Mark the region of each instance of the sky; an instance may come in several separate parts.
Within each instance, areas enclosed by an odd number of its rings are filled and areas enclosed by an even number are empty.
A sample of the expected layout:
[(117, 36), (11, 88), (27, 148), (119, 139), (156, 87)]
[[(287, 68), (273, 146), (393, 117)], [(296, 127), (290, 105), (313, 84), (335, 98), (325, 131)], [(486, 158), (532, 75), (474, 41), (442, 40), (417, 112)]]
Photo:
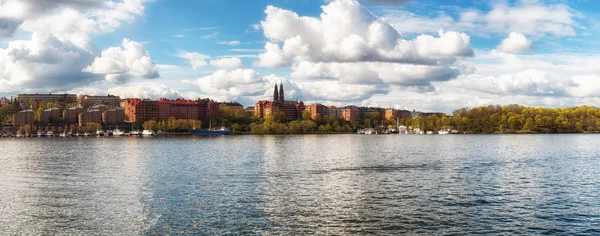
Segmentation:
[(246, 106), (271, 98), (273, 84), (283, 83), (287, 100), (301, 100), (308, 104), (376, 106), (411, 110), (451, 112), (462, 107), (515, 104), (545, 107), (600, 106), (600, 1), (582, 0), (436, 0), (249, 0), (0, 0), (0, 96), (10, 96), (20, 93), (71, 93), (97, 95), (113, 94), (126, 98), (209, 98), (219, 101), (237, 101)]

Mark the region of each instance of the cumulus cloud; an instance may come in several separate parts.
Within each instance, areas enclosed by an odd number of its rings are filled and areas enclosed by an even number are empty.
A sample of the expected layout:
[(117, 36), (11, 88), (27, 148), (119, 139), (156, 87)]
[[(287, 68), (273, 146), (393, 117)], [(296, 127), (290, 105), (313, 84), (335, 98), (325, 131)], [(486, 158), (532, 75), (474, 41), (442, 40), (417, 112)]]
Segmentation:
[(165, 98), (174, 99), (182, 97), (180, 91), (172, 89), (164, 85), (154, 84), (137, 84), (135, 85), (126, 86), (118, 87), (114, 87), (107, 90), (107, 93), (119, 96), (122, 98), (131, 98), (154, 99)]
[(257, 96), (263, 94), (266, 89), (265, 85), (267, 81), (257, 72), (250, 69), (237, 69), (232, 71), (220, 70), (212, 74), (193, 81), (186, 80), (182, 82), (185, 84), (197, 86), (200, 90), (206, 94), (212, 95), (233, 97), (252, 96)]
[(526, 38), (523, 34), (515, 32), (511, 32), (508, 38), (504, 39), (502, 43), (495, 49), (501, 52), (510, 53), (515, 54), (522, 53), (531, 49), (532, 47), (532, 42)]
[(287, 66), (291, 65), (292, 61), (291, 56), (284, 54), (284, 53), (277, 44), (267, 42), (265, 45), (266, 52), (259, 54), (258, 60), (254, 62), (254, 66), (265, 67), (269, 67), (271, 68)]
[(58, 34), (71, 34), (75, 33), (96, 34), (111, 32), (120, 27), (121, 22), (129, 22), (133, 20), (138, 16), (142, 15), (144, 11), (143, 3), (148, 0), (129, 0), (117, 1), (95, 0), (47, 0), (43, 1), (35, 0), (4, 0), (0, 9), (0, 31), (4, 37), (11, 37), (14, 32), (19, 26), (24, 30), (32, 32), (40, 32)]
[[(257, 65), (270, 67), (290, 65), (285, 61), (285, 56), (292, 56), (315, 62), (347, 62), (370, 61), (427, 64), (435, 64), (452, 63), (460, 58), (473, 56), (473, 51), (470, 45), (470, 37), (463, 33), (438, 31), (438, 37), (422, 35), (412, 40), (405, 40), (400, 33), (384, 20), (376, 17), (355, 0), (339, 0), (322, 7), (323, 11), (320, 18), (306, 17), (301, 17), (294, 12), (270, 6), (265, 10), (267, 17), (260, 23), (266, 37), (275, 42), (280, 42), (284, 45), (280, 48), (277, 44), (269, 43), (265, 45), (266, 52), (260, 55)], [(281, 63), (276, 63), (273, 59), (283, 59)]]
[(180, 53), (176, 56), (186, 60), (187, 63), (191, 65), (194, 70), (196, 70), (207, 65), (208, 65), (207, 60), (208, 59), (210, 59), (210, 56), (202, 54), (195, 52), (190, 52), (184, 51)]
[(230, 57), (226, 58), (222, 58), (216, 59), (210, 61), (210, 65), (218, 68), (225, 69), (234, 69), (243, 67), (242, 63), (240, 58), (236, 57)]
[(35, 91), (37, 89), (53, 90), (63, 88), (70, 84), (79, 84), (88, 83), (102, 79), (102, 77), (82, 71), (83, 68), (92, 63), (94, 59), (94, 53), (87, 50), (87, 45), (92, 44), (88, 38), (85, 42), (73, 42), (67, 38), (59, 38), (51, 34), (39, 33), (33, 33), (30, 40), (17, 40), (9, 42), (8, 47), (0, 50), (0, 84), (5, 85), (0, 87), (0, 92), (20, 91), (26, 89)]
[(321, 79), (331, 79), (350, 84), (373, 84), (382, 83), (399, 85), (404, 86), (430, 86), (431, 81), (444, 81), (452, 79), (461, 74), (461, 69), (454, 67), (418, 65), (391, 63), (374, 62), (360, 63), (313, 63), (306, 61), (297, 62), (293, 67), (293, 73), (290, 75), (294, 78)]
[(158, 78), (159, 76), (158, 69), (151, 59), (148, 52), (147, 52), (142, 44), (126, 39), (122, 41), (121, 47), (112, 47), (102, 52), (100, 57), (95, 58), (93, 63), (82, 71), (96, 74), (105, 75), (106, 81), (119, 84), (127, 82), (134, 77), (142, 77), (150, 79)]

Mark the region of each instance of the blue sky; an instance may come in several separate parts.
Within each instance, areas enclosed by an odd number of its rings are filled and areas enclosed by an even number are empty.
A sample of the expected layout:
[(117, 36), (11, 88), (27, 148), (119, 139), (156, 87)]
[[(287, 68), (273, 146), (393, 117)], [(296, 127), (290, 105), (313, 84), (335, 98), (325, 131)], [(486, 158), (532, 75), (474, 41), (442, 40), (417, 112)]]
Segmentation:
[(88, 0), (48, 1), (42, 6), (34, 0), (8, 0), (0, 9), (0, 96), (9, 96), (23, 92), (71, 92), (83, 94), (115, 94), (126, 97), (161, 98), (185, 98), (208, 97), (218, 100), (236, 100), (248, 106), (261, 99), (268, 99), (273, 82), (283, 82), (290, 98), (341, 106), (349, 104), (449, 112), (457, 108), (493, 104), (520, 104), (532, 106), (561, 107), (584, 105), (600, 106), (599, 62), (600, 24), (599, 17), (600, 1), (523, 0), (422, 1), (392, 0), (221, 1), (117, 0)]

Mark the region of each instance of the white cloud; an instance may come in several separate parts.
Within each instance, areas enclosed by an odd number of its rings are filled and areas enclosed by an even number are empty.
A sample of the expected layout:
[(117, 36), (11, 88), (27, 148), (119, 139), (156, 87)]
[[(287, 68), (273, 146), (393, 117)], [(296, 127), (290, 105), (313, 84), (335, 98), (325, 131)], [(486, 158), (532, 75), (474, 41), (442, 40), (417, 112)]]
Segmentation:
[(165, 98), (174, 99), (182, 97), (181, 93), (177, 90), (172, 89), (164, 85), (152, 84), (136, 84), (134, 85), (118, 87), (114, 87), (107, 90), (107, 93), (119, 96), (122, 98), (133, 98), (152, 99), (156, 99)]
[(242, 43), (239, 41), (218, 41), (217, 44), (228, 45), (232, 46), (239, 45)]
[(289, 66), (292, 62), (292, 58), (288, 55), (284, 54), (277, 44), (267, 42), (265, 45), (266, 52), (258, 55), (258, 60), (254, 62), (254, 66), (266, 67), (270, 67), (272, 68), (276, 67)]
[(218, 68), (225, 69), (234, 69), (243, 67), (242, 63), (240, 58), (235, 57), (232, 57), (228, 58), (223, 58), (215, 59), (210, 61), (210, 65)]
[(87, 46), (91, 43), (88, 38), (86, 42), (73, 42), (68, 38), (58, 38), (50, 34), (38, 33), (33, 33), (30, 40), (17, 40), (9, 42), (8, 47), (0, 50), (0, 86), (0, 92), (26, 91), (50, 91), (63, 88), (67, 85), (88, 83), (102, 79), (102, 77), (87, 73), (81, 71), (84, 67), (92, 63), (94, 59), (94, 53), (87, 50)]
[(121, 47), (112, 47), (107, 49), (102, 52), (100, 57), (95, 58), (94, 62), (82, 71), (95, 74), (106, 75), (105, 79), (110, 82), (119, 84), (127, 82), (134, 77), (142, 77), (150, 79), (157, 78), (159, 77), (158, 69), (152, 61), (148, 53), (145, 49), (142, 44), (124, 38)]
[(510, 53), (515, 54), (522, 53), (531, 49), (532, 47), (532, 42), (526, 38), (523, 34), (515, 32), (511, 32), (508, 38), (504, 39), (502, 43), (495, 49), (501, 52)]
[(202, 54), (195, 52), (188, 52), (184, 51), (180, 53), (176, 56), (186, 60), (188, 64), (190, 64), (194, 70), (196, 70), (200, 68), (208, 65), (207, 60), (210, 59), (210, 56)]
[(293, 73), (290, 75), (294, 78), (321, 79), (332, 79), (349, 84), (375, 84), (382, 83), (399, 85), (404, 86), (412, 86), (429, 87), (432, 81), (444, 81), (455, 78), (462, 72), (459, 68), (451, 68), (443, 66), (434, 66), (376, 62), (356, 63), (313, 63), (306, 61), (297, 62), (293, 67)]
[(275, 63), (276, 58), (283, 59), (287, 56), (292, 56), (315, 62), (347, 62), (370, 61), (427, 64), (441, 64), (452, 63), (458, 59), (472, 56), (473, 52), (470, 45), (470, 37), (463, 33), (438, 31), (438, 38), (427, 35), (422, 35), (413, 40), (406, 40), (402, 38), (401, 34), (384, 20), (376, 17), (354, 0), (339, 0), (322, 7), (323, 11), (320, 18), (302, 17), (291, 11), (280, 9), (269, 5), (265, 11), (267, 16), (261, 23), (265, 36), (275, 42), (283, 42), (281, 49), (277, 44), (269, 43), (265, 45), (266, 52), (259, 56), (260, 60), (256, 64), (260, 66), (285, 66), (290, 64), (284, 60)]
[(218, 38), (216, 37), (220, 34), (217, 32), (213, 32), (213, 33), (205, 35), (200, 38), (205, 39), (213, 39)]
[(195, 85), (204, 93), (211, 96), (224, 96), (232, 99), (245, 96), (257, 96), (263, 94), (267, 88), (265, 86), (267, 81), (256, 71), (249, 69), (237, 69), (232, 71), (220, 70), (213, 74), (200, 78), (194, 81), (185, 80), (183, 83), (189, 85)]

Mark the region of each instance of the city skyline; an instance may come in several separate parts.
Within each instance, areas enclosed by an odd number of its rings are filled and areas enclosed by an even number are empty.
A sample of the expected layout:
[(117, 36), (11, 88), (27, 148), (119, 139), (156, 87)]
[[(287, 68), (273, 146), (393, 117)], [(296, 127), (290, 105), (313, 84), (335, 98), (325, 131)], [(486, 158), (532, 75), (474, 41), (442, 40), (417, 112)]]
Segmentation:
[(248, 107), (260, 100), (270, 100), (274, 83), (282, 82), (286, 90), (285, 98), (301, 100), (308, 104), (318, 103), (342, 106), (347, 105), (389, 107), (398, 109), (451, 112), (458, 108), (492, 104), (520, 104), (530, 106), (563, 107), (586, 105), (600, 106), (597, 63), (600, 59), (596, 45), (599, 26), (595, 19), (599, 2), (535, 1), (484, 1), (454, 5), (441, 1), (260, 1), (254, 2), (220, 1), (212, 2), (152, 0), (94, 1), (49, 1), (40, 5), (33, 1), (8, 0), (0, 11), (1, 18), (0, 73), (0, 97), (24, 93), (71, 93), (95, 95), (115, 94), (123, 98), (190, 98), (207, 97), (219, 101), (237, 101)]

